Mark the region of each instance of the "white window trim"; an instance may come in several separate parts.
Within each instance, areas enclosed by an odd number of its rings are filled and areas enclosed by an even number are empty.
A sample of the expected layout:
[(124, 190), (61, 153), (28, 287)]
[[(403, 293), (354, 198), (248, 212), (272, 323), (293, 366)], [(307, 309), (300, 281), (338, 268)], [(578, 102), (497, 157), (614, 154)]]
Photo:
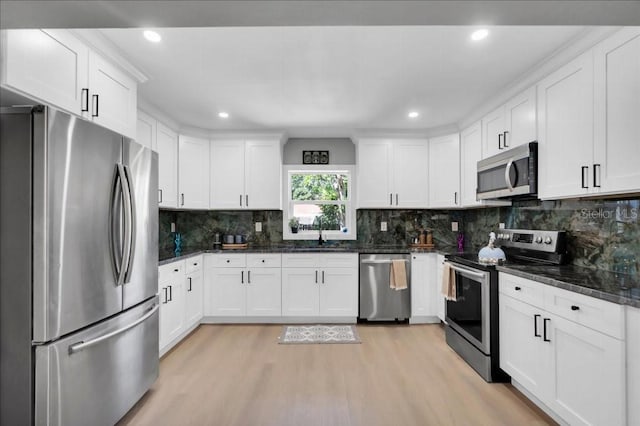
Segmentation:
[[(283, 168), (283, 200), (285, 204), (283, 211), (283, 240), (316, 240), (320, 237), (317, 230), (292, 233), (288, 224), (292, 210), (290, 178), (290, 174), (315, 172), (322, 173), (336, 172), (337, 173), (347, 173), (349, 177), (349, 184), (346, 203), (347, 227), (348, 232), (334, 231), (322, 231), (323, 240), (357, 240), (356, 219), (355, 198), (353, 194), (356, 184), (355, 166), (351, 165), (285, 165)], [(317, 201), (318, 204), (322, 204), (322, 201)]]

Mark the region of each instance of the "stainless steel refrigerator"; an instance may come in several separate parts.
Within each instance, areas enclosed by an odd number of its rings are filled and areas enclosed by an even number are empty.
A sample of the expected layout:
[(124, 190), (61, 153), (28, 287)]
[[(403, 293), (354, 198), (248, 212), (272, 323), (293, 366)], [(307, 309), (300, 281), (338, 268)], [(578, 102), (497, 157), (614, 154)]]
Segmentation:
[(153, 384), (158, 375), (158, 312), (157, 281), (158, 249), (157, 154), (119, 134), (52, 108), (37, 106), (1, 107), (0, 118), (0, 424), (93, 425), (111, 425), (117, 422)]

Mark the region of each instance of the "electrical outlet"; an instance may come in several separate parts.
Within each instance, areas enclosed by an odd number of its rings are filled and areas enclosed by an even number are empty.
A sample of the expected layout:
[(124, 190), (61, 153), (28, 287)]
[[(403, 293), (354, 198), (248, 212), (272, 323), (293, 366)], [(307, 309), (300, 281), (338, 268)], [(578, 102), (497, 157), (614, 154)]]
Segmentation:
[(262, 222), (255, 222), (255, 232), (262, 232)]
[(172, 222), (171, 225), (171, 232), (174, 233), (176, 232), (176, 226), (174, 222)]
[(458, 230), (458, 222), (451, 222), (451, 229), (453, 232), (457, 232)]
[(381, 226), (380, 228), (382, 232), (386, 232), (387, 230), (387, 222), (381, 222)]
[(499, 229), (505, 229), (505, 223), (499, 223)]

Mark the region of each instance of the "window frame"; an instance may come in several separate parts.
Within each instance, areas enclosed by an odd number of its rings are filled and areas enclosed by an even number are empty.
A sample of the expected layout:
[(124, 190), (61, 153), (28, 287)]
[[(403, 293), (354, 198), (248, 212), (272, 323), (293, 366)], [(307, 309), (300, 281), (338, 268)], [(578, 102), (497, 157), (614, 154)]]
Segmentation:
[(355, 182), (355, 166), (351, 165), (287, 165), (283, 167), (283, 200), (285, 204), (283, 210), (283, 240), (316, 240), (320, 237), (317, 230), (304, 231), (296, 233), (292, 233), (288, 223), (293, 214), (294, 200), (291, 199), (292, 190), (291, 185), (291, 176), (294, 174), (346, 174), (348, 177), (348, 185), (347, 198), (341, 203), (336, 203), (325, 200), (309, 200), (308, 203), (319, 204), (345, 204), (347, 233), (336, 230), (323, 230), (322, 233), (323, 240), (357, 240), (355, 200), (354, 196)]

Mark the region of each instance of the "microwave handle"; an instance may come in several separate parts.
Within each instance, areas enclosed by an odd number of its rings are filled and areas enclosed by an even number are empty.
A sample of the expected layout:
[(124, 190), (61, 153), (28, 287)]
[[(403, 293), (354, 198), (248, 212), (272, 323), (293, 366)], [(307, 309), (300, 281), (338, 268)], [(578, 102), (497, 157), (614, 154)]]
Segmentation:
[(514, 189), (513, 185), (510, 178), (510, 172), (513, 166), (513, 159), (510, 159), (505, 169), (505, 180), (507, 187), (510, 191), (513, 191)]

